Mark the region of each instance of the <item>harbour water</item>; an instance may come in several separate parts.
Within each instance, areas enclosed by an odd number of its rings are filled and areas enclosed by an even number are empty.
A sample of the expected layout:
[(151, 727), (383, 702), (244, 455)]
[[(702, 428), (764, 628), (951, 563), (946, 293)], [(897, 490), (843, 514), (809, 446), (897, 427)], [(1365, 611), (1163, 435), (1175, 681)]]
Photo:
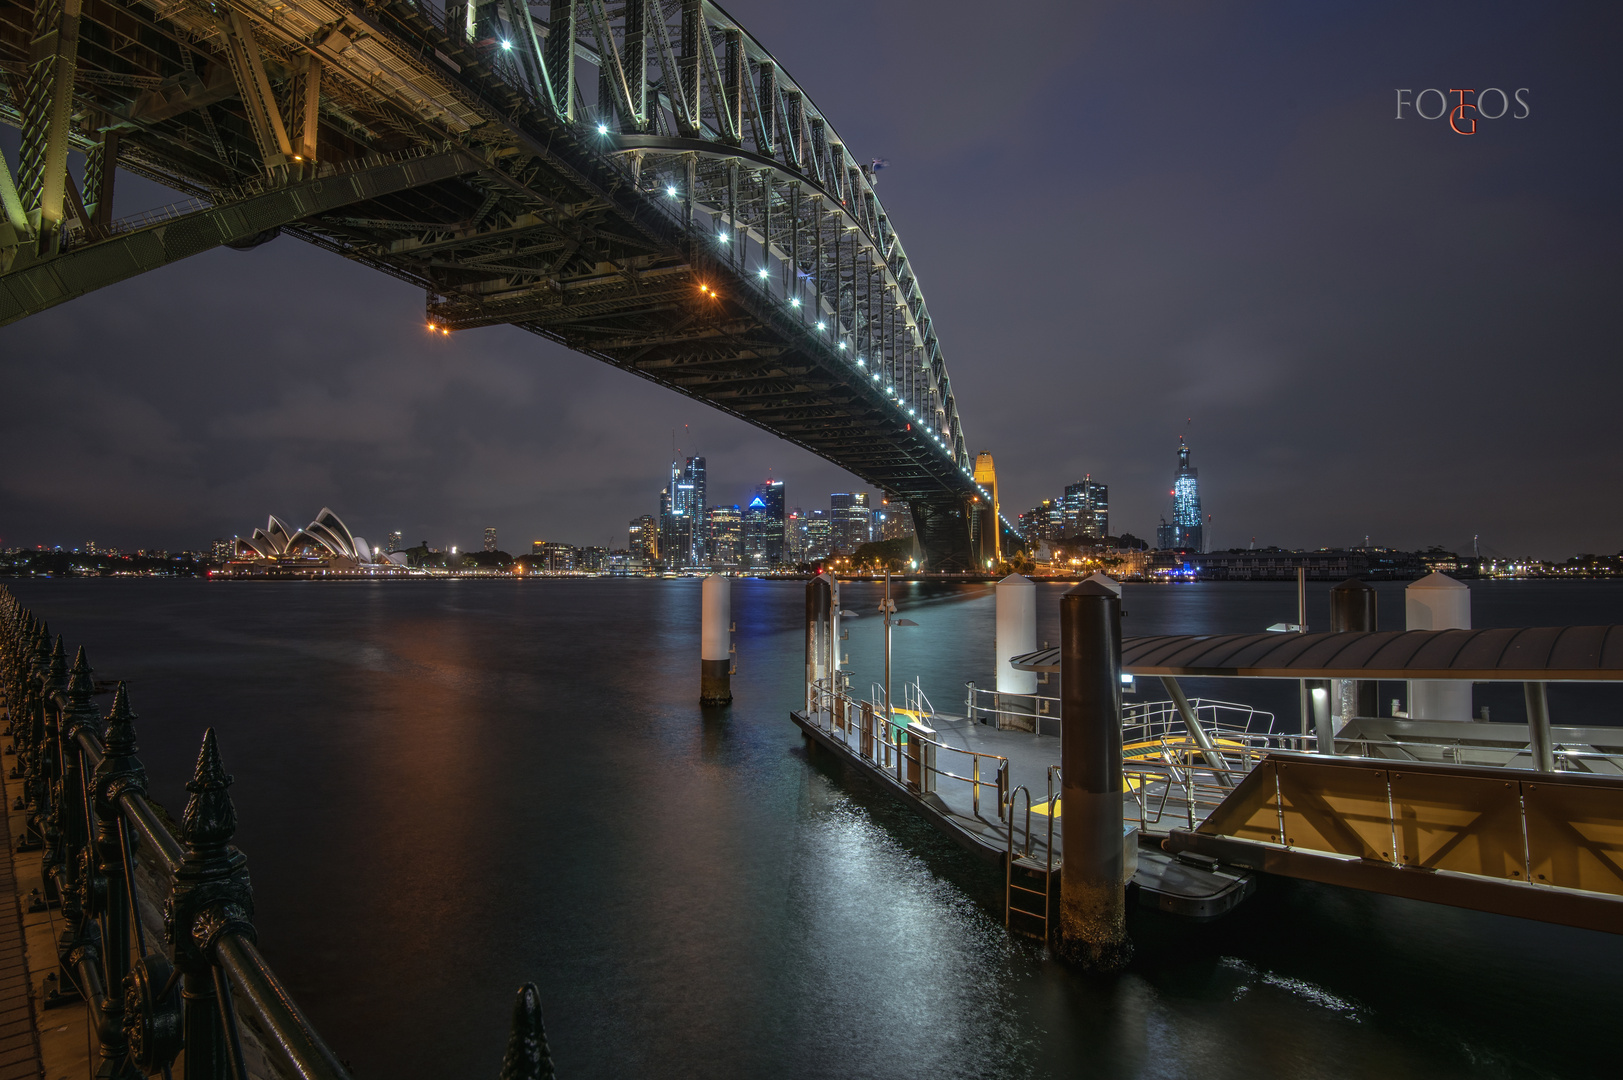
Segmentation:
[[(1232, 917), (1203, 927), (1135, 911), (1136, 965), (1108, 981), (1077, 975), (1001, 928), (1002, 881), (908, 812), (809, 753), (786, 713), (802, 698), (803, 584), (746, 580), (733, 584), (739, 665), (729, 710), (697, 706), (699, 581), (220, 582), (143, 580), (8, 580), (14, 595), (88, 652), (98, 679), (128, 680), (153, 794), (176, 812), (202, 728), (218, 729), (253, 873), (261, 948), (358, 1079), (495, 1075), (514, 987), (538, 982), (560, 1077), (1585, 1077), (1615, 1072), (1614, 1004), (1623, 997), (1623, 939), (1293, 882), (1273, 882)], [(939, 710), (954, 712), (965, 678), (991, 684), (993, 603), (989, 586), (902, 585), (896, 595), (913, 627), (895, 632), (896, 681), (917, 676)], [(1296, 615), (1292, 585), (1127, 586), (1127, 634), (1252, 631)], [(1623, 623), (1623, 582), (1474, 584), (1477, 626)], [(883, 677), (875, 584), (844, 585), (855, 688)], [(1550, 697), (1556, 723), (1623, 723), (1616, 692), (1557, 686)], [(1190, 690), (1257, 703), (1294, 723), (1295, 686), (1206, 683)], [(1039, 638), (1057, 641), (1058, 586), (1039, 587)], [(1379, 586), (1383, 626), (1401, 625), (1402, 584)], [(1518, 694), (1480, 699), (1499, 719), (1520, 720)], [(1327, 623), (1324, 585), (1311, 594), (1309, 625)]]

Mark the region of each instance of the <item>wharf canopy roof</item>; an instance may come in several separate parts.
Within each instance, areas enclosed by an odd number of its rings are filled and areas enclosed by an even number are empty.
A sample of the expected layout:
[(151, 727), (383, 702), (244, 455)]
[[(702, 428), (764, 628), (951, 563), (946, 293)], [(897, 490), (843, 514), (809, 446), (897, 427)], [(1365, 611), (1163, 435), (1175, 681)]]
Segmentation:
[[(1123, 673), (1138, 676), (1246, 677), (1265, 678), (1457, 679), (1479, 681), (1623, 681), (1623, 625), (1526, 628), (1493, 628), (1469, 630), (1337, 632), (1300, 634), (1272, 632), (1226, 635), (1171, 635), (1125, 638), (1122, 650)], [(1020, 670), (1059, 672), (1060, 649), (1051, 648), (1011, 657), (1011, 665)]]
[(255, 529), (251, 538), (239, 538), (239, 544), (263, 558), (295, 555), (305, 550), (320, 556), (339, 556), (366, 561), (370, 561), (370, 551), (364, 539), (356, 538), (337, 515), (325, 506), (310, 524), (295, 532), (274, 515), (270, 515), (265, 529)]

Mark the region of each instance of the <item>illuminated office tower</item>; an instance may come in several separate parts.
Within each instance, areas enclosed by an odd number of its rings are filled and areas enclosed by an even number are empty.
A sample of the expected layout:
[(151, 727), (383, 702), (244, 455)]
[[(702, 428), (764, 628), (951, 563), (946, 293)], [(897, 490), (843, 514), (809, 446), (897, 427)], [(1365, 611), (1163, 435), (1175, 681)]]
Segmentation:
[(1083, 480), (1067, 485), (1063, 501), (1064, 519), (1064, 539), (1088, 539), (1099, 540), (1109, 535), (1108, 522), (1108, 485), (1090, 480), (1092, 475), (1086, 475)]
[(1173, 500), (1172, 547), (1198, 552), (1204, 551), (1203, 521), (1197, 469), (1189, 464), (1190, 449), (1180, 435), (1179, 464), (1172, 492)]
[(780, 565), (784, 562), (785, 534), (784, 485), (782, 481), (769, 480), (754, 489), (753, 495), (743, 514), (744, 559), (753, 569), (768, 568)]
[(660, 548), (666, 570), (683, 570), (707, 565), (705, 507), (706, 481), (706, 465), (704, 457), (690, 457), (672, 461), (668, 485), (661, 494), (660, 515)]
[(830, 532), (831, 550), (850, 555), (860, 546), (872, 540), (872, 511), (869, 505), (867, 492), (851, 493), (834, 493), (830, 495)]
[(495, 552), (497, 549), (497, 530), (493, 527), (488, 527), (484, 530), (483, 547), (484, 551), (489, 552)]
[(876, 512), (875, 531), (879, 540), (905, 539), (914, 535), (914, 525), (908, 502), (897, 499), (882, 499), (881, 505)]
[(828, 558), (831, 552), (832, 544), (831, 521), (829, 515), (820, 509), (814, 509), (806, 514), (804, 527), (805, 535), (805, 548), (804, 559), (809, 562), (813, 562)]
[(743, 515), (738, 505), (718, 505), (707, 508), (706, 532), (709, 539), (709, 564), (712, 569), (732, 569), (740, 567), (743, 562)]
[(628, 529), (628, 551), (641, 558), (646, 566), (651, 567), (659, 561), (660, 554), (658, 521), (651, 515), (643, 515), (630, 521)]

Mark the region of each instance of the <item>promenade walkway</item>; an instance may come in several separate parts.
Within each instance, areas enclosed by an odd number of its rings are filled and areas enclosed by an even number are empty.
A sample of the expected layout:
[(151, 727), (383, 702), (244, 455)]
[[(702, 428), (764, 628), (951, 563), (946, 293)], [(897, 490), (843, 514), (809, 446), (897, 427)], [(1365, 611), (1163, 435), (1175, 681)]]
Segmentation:
[[(23, 902), (13, 864), (13, 843), (9, 819), (0, 823), (0, 838), (5, 839), (7, 856), (0, 859), (0, 1080), (40, 1080), (43, 1076), (35, 1009), (34, 981), (29, 972), (23, 917)], [(18, 786), (16, 781), (5, 783), (4, 776), (11, 766), (8, 760), (0, 768), (0, 799), (8, 809), (13, 799), (9, 788)]]
[[(29, 910), (43, 888), (41, 852), (17, 852), (16, 839), (25, 826), (26, 812), (12, 807), (22, 783), (8, 776), (17, 759), (9, 753), (0, 759), (0, 833), (7, 851), (0, 859), (0, 1080), (71, 1080), (92, 1075), (87, 1006), (77, 1001), (46, 1011), (41, 1008), (44, 978), (56, 970), (56, 944), (60, 929), (58, 909), (40, 906), (38, 910)], [(9, 720), (8, 704), (0, 697), (0, 726)]]

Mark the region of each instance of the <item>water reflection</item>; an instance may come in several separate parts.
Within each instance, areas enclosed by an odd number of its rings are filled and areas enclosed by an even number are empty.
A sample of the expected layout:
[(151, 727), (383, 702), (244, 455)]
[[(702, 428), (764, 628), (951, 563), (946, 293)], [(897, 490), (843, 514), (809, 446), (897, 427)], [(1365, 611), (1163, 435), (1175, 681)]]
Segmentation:
[[(262, 946), (361, 1078), (494, 1075), (513, 986), (538, 981), (563, 1077), (1388, 1076), (1585, 1076), (1610, 1069), (1611, 1006), (1623, 991), (1623, 947), (1613, 938), (1288, 882), (1273, 883), (1232, 917), (1204, 927), (1134, 912), (1138, 962), (1124, 978), (1093, 981), (1070, 972), (1000, 926), (1002, 881), (908, 812), (806, 750), (785, 713), (800, 698), (802, 586), (739, 581), (733, 596), (740, 657), (731, 710), (697, 707), (698, 582), (444, 583), (394, 586), (112, 581), (20, 582), (13, 590), (89, 651), (99, 678), (130, 678), (154, 793), (174, 807), (203, 726), (219, 727), (256, 883)], [(905, 586), (898, 602), (920, 626), (897, 634), (897, 681), (917, 675), (938, 707), (952, 708), (965, 677), (990, 682), (993, 602), (987, 587)], [(1128, 589), (1129, 633), (1247, 630), (1291, 615), (1293, 592), (1256, 587)], [(1531, 622), (1614, 621), (1623, 592), (1493, 592), (1479, 598), (1479, 626), (1512, 609)], [(857, 684), (882, 676), (876, 586), (844, 588)], [(1058, 586), (1041, 587), (1039, 638), (1057, 639)]]

